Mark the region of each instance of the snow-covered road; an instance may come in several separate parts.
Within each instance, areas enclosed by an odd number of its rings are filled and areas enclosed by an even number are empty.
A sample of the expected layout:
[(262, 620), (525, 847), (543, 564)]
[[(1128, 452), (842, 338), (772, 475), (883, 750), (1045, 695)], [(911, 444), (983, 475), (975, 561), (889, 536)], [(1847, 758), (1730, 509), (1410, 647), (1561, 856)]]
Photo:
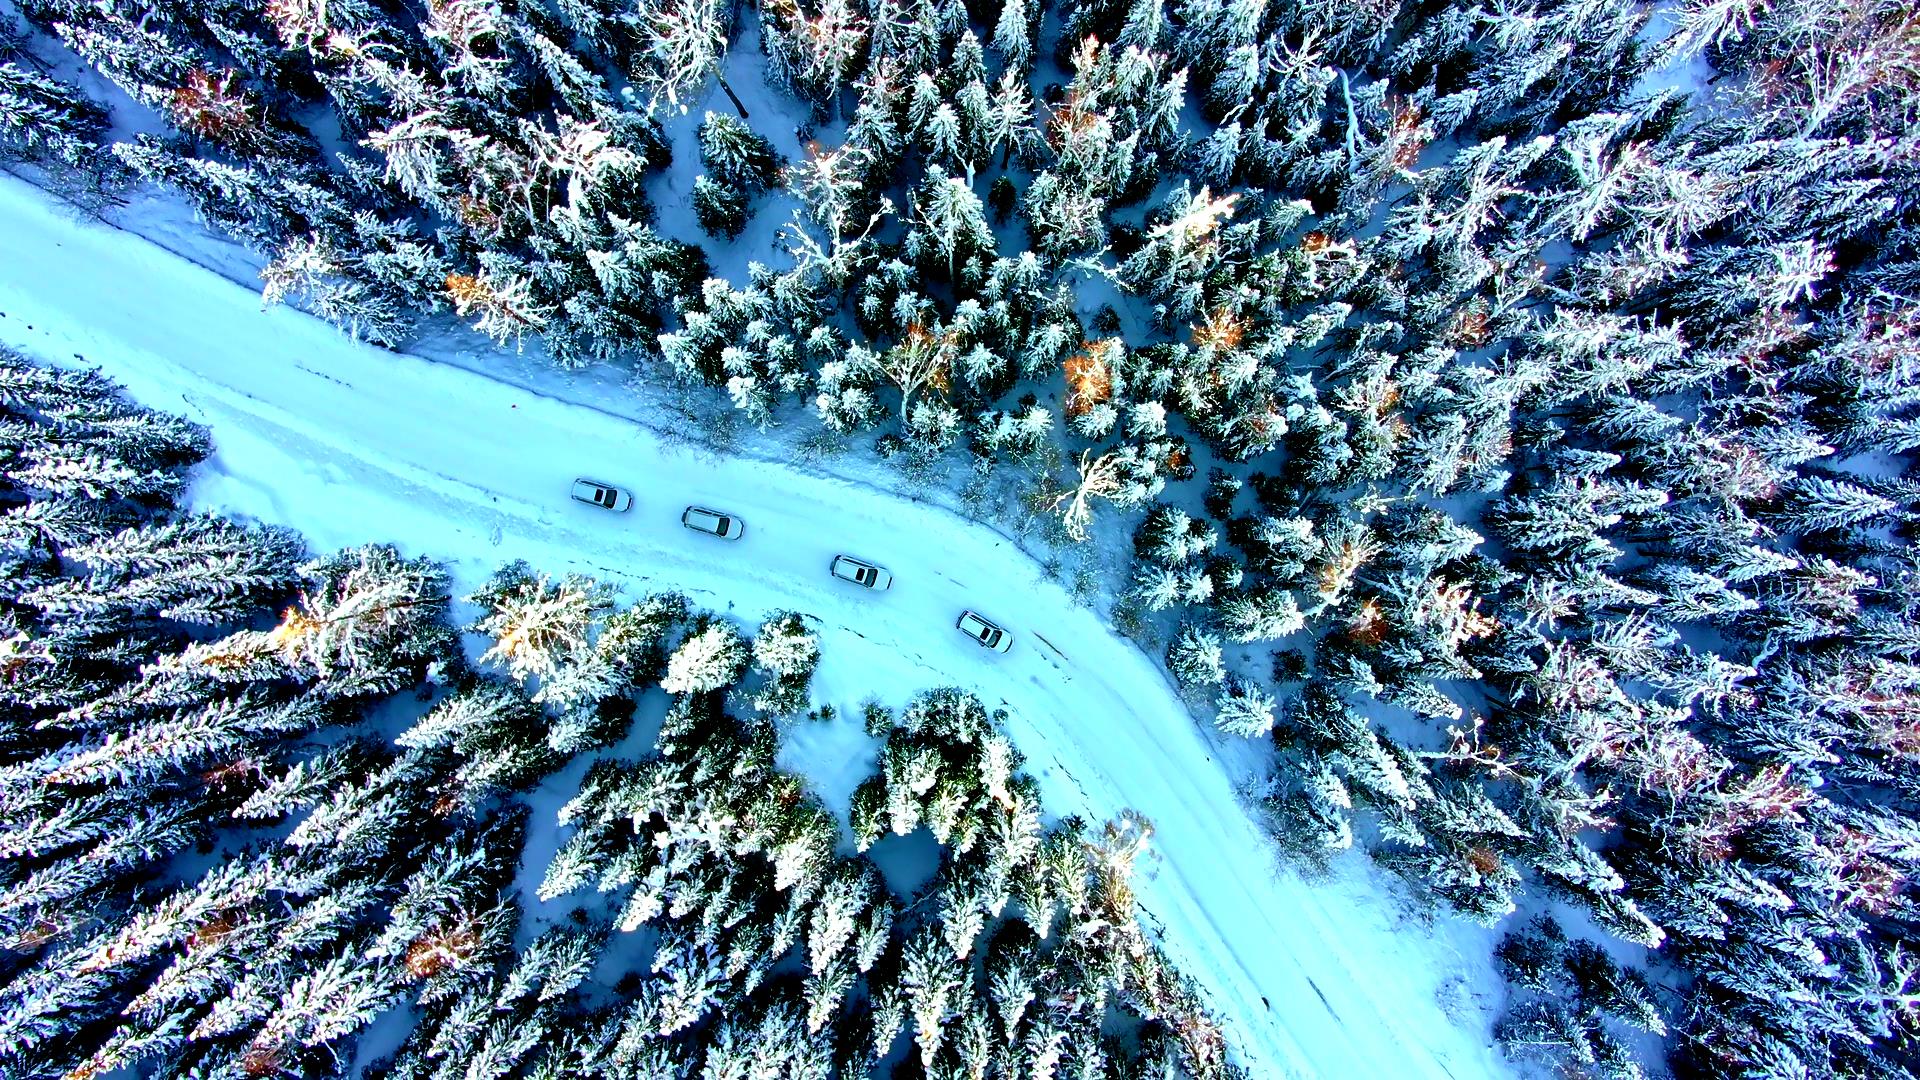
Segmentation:
[[(321, 322), (284, 307), (262, 311), (257, 296), (129, 234), (71, 219), (28, 185), (0, 174), (0, 341), (53, 362), (98, 364), (147, 405), (182, 413), (212, 428), (218, 453), (194, 487), (195, 504), (297, 527), (317, 549), (380, 540), (447, 560), (463, 587), (514, 557), (553, 573), (584, 571), (636, 591), (671, 588), (750, 621), (790, 607), (822, 619), (824, 658), (817, 696), (847, 710), (871, 694), (898, 705), (914, 690), (952, 683), (1002, 701), (1051, 811), (1104, 818), (1133, 807), (1157, 829), (1140, 894), (1177, 964), (1200, 981), (1231, 1025), (1243, 1059), (1255, 1076), (1471, 1077), (1508, 1072), (1481, 1031), (1455, 1025), (1436, 1001), (1451, 949), (1402, 921), (1352, 872), (1312, 886), (1273, 869), (1265, 842), (1158, 668), (1068, 595), (1004, 538), (943, 511), (854, 484), (747, 458), (717, 458), (678, 447), (623, 419), (430, 361), (355, 345)], [(841, 550), (892, 568), (896, 588), (873, 596), (828, 578), (827, 562)], [(951, 625), (962, 607), (975, 607), (1019, 636), (1010, 655), (992, 655), (964, 640)], [(634, 510), (619, 516), (567, 500), (567, 483), (583, 474), (634, 489)], [(694, 501), (742, 516), (748, 533), (733, 545), (686, 531), (677, 518)], [(830, 792), (866, 763), (808, 760)]]

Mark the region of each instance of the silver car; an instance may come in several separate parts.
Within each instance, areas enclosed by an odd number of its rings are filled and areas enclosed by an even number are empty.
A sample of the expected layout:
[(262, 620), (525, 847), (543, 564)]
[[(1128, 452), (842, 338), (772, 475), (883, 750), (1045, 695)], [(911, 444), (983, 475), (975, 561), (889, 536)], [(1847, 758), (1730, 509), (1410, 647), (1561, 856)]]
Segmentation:
[(877, 591), (889, 589), (893, 579), (891, 573), (884, 568), (846, 555), (837, 555), (832, 561), (830, 569), (833, 576), (871, 590)]
[(687, 528), (729, 540), (739, 539), (744, 534), (744, 523), (738, 518), (701, 507), (688, 506), (683, 513), (682, 522)]
[(956, 623), (957, 628), (984, 648), (1001, 653), (1009, 652), (1012, 642), (1012, 635), (992, 622), (970, 610), (965, 610)]
[(632, 498), (630, 494), (610, 485), (583, 478), (578, 478), (573, 482), (571, 493), (574, 500), (617, 512), (627, 511), (632, 506)]

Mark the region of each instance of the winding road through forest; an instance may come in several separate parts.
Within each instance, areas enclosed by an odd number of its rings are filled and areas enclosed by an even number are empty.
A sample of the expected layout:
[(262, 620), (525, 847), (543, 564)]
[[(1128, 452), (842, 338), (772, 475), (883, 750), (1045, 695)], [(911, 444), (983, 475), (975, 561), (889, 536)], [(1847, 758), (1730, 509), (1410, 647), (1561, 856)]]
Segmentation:
[[(606, 412), (542, 396), (469, 370), (358, 345), (317, 320), (288, 308), (261, 309), (258, 296), (140, 238), (98, 223), (77, 221), (28, 185), (0, 174), (0, 341), (51, 362), (98, 365), (144, 403), (209, 426), (218, 449), (192, 490), (194, 505), (295, 527), (318, 549), (382, 540), (447, 561), (462, 588), (514, 557), (554, 574), (579, 570), (636, 592), (669, 588), (753, 622), (772, 610), (795, 608), (821, 619), (824, 656), (815, 697), (847, 709), (872, 694), (898, 705), (917, 689), (958, 684), (1011, 710), (1010, 728), (1053, 813), (1102, 819), (1132, 807), (1156, 828), (1139, 891), (1175, 962), (1207, 989), (1254, 1076), (1472, 1077), (1507, 1073), (1478, 1020), (1456, 1025), (1437, 1001), (1447, 950), (1400, 920), (1352, 869), (1328, 883), (1307, 883), (1274, 868), (1268, 845), (1237, 799), (1227, 774), (1155, 665), (1070, 597), (1007, 539), (940, 509), (767, 461), (697, 453)], [(826, 565), (841, 550), (891, 568), (896, 587), (877, 596), (830, 579)], [(1010, 655), (992, 655), (959, 636), (952, 622), (962, 607), (973, 607), (1019, 636)], [(680, 508), (698, 502), (745, 518), (746, 537), (731, 545), (681, 528)], [(587, 474), (635, 492), (634, 510), (618, 515), (569, 501), (568, 481)], [(846, 762), (800, 761), (831, 792)]]

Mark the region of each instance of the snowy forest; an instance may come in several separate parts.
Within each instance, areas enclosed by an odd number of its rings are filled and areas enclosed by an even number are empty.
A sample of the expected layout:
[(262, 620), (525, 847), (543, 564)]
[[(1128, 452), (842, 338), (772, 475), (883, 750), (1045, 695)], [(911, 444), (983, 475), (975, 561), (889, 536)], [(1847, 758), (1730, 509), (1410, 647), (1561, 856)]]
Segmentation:
[[(186, 470), (210, 451), (204, 431), (125, 402), (95, 373), (53, 371), (0, 352), (4, 561), (0, 773), (0, 1073), (8, 1077), (573, 1077), (786, 1080), (892, 1072), (932, 1077), (1233, 1076), (1218, 1029), (1136, 922), (1130, 875), (1151, 830), (1140, 820), (1047, 822), (998, 717), (963, 690), (928, 691), (897, 714), (873, 704), (865, 723), (884, 743), (879, 770), (857, 789), (845, 844), (839, 819), (773, 760), (776, 719), (805, 707), (819, 642), (798, 617), (771, 618), (751, 636), (667, 593), (623, 605), (604, 584), (507, 565), (470, 599), (475, 621), (458, 627), (442, 568), (377, 545), (310, 559), (297, 535), (175, 509)], [(938, 870), (916, 896), (894, 896), (868, 851), (922, 829), (939, 844)], [(587, 755), (593, 759), (564, 801), (542, 808), (527, 794), (537, 782)], [(550, 863), (531, 862), (530, 832), (565, 833)], [(563, 916), (536, 922), (526, 907), (585, 893)]]
[[(1221, 737), (1271, 742), (1271, 768), (1248, 795), (1296, 873), (1362, 848), (1422, 906), (1500, 929), (1508, 1053), (1570, 1076), (1887, 1077), (1920, 1067), (1920, 965), (1911, 882), (1920, 865), (1920, 590), (1912, 451), (1920, 447), (1920, 15), (1886, 0), (1422, 0), (758, 0), (430, 0), (9, 0), (18, 21), (0, 31), (0, 154), (93, 213), (154, 185), (263, 258), (262, 292), (392, 349), (452, 318), (494, 346), (706, 397), (751, 437), (798, 430), (810, 452), (870, 453), (926, 486), (1010, 484), (1051, 544), (1121, 553), (1102, 611), (1154, 653)], [(487, 652), (466, 665), (434, 567), (376, 548), (307, 561), (294, 538), (169, 509), (205, 439), (86, 380), (6, 366), (6, 957), (0, 1056), (23, 1075), (325, 1073), (348, 1060), (327, 1050), (404, 996), (415, 1024), (386, 1067), (395, 1075), (761, 1075), (739, 1048), (779, 1040), (798, 1076), (867, 1068), (908, 1031), (928, 1075), (1078, 1075), (1223, 1068), (1213, 1031), (1133, 926), (1125, 880), (1139, 824), (1040, 826), (1008, 744), (977, 700), (942, 691), (876, 723), (887, 766), (854, 800), (855, 841), (928, 824), (945, 845), (937, 902), (902, 910), (771, 757), (767, 719), (805, 703), (804, 624), (772, 621), (752, 639), (665, 596), (622, 607), (596, 586), (510, 567), (475, 598)], [(560, 818), (572, 832), (538, 890), (634, 889), (612, 927), (588, 919), (527, 940), (506, 890), (522, 830), (510, 796), (566, 758), (617, 742), (632, 697), (656, 683), (675, 699), (646, 763), (599, 761)], [(610, 932), (656, 933), (655, 970), (609, 995), (587, 978)], [(657, 205), (648, 184), (674, 170), (696, 173), (685, 205)], [(1117, 1048), (1099, 1036), (1109, 1002), (1137, 1018)], [(717, 79), (733, 108), (693, 111)]]

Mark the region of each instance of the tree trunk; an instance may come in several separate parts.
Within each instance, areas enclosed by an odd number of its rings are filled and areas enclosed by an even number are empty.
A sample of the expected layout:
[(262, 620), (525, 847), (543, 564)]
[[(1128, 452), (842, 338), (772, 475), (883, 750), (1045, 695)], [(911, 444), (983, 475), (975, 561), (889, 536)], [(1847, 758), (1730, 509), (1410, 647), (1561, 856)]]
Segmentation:
[(743, 121), (749, 117), (749, 112), (727, 82), (723, 75), (716, 74), (716, 79), (719, 85), (733, 104)]

